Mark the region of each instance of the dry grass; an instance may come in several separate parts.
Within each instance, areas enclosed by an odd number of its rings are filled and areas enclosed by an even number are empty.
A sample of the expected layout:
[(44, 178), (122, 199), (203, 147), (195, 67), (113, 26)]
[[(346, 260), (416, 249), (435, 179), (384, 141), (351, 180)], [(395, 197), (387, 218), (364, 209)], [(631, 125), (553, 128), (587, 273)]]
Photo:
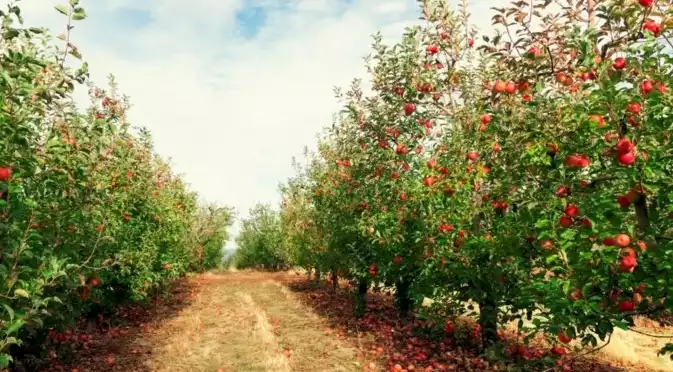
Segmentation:
[[(359, 370), (354, 364), (355, 350), (324, 333), (325, 323), (296, 301), (292, 294), (275, 279), (285, 279), (285, 275), (241, 271), (222, 274), (208, 273), (189, 279), (182, 289), (185, 299), (177, 304), (155, 305), (152, 311), (163, 314), (149, 321), (136, 324), (124, 338), (101, 336), (95, 348), (77, 357), (74, 365), (79, 371), (178, 372), (330, 372)], [(112, 367), (105, 360), (112, 357), (116, 360)]]
[[(673, 326), (663, 326), (656, 322), (639, 316), (635, 321), (635, 331), (631, 330), (627, 331), (615, 328), (609, 343), (599, 341), (597, 347), (599, 348), (598, 357), (603, 360), (614, 362), (613, 364), (628, 365), (629, 370), (637, 371), (673, 371), (673, 362), (668, 355), (658, 356), (657, 352), (668, 343), (673, 343)], [(509, 330), (516, 331), (518, 327), (516, 321), (508, 325)], [(433, 303), (432, 299), (425, 298), (422, 306), (427, 306)], [(524, 320), (524, 325), (531, 326), (530, 322)], [(575, 341), (570, 345), (576, 345)]]
[[(100, 330), (92, 347), (77, 353), (71, 366), (82, 372), (116, 371), (133, 372), (338, 372), (361, 371), (367, 362), (376, 362), (380, 367), (386, 365), (386, 352), (379, 350), (392, 342), (378, 333), (388, 324), (399, 329), (387, 315), (388, 305), (381, 307), (373, 303), (369, 311), (375, 317), (356, 320), (352, 315), (349, 299), (343, 292), (331, 293), (325, 288), (304, 291), (305, 275), (290, 273), (270, 273), (239, 271), (223, 273), (206, 273), (185, 280), (174, 287), (172, 300), (167, 303), (158, 300), (149, 310), (126, 310), (126, 325)], [(615, 362), (614, 371), (660, 371), (673, 370), (673, 365), (667, 357), (656, 358), (656, 350), (671, 339), (649, 337), (633, 332), (616, 331), (610, 345), (601, 351), (600, 360)], [(673, 334), (672, 327), (660, 327), (643, 320), (638, 323), (640, 331), (655, 334)], [(447, 365), (448, 370), (474, 370), (456, 363)], [(353, 325), (356, 331), (348, 330)], [(72, 371), (68, 368), (59, 371)]]

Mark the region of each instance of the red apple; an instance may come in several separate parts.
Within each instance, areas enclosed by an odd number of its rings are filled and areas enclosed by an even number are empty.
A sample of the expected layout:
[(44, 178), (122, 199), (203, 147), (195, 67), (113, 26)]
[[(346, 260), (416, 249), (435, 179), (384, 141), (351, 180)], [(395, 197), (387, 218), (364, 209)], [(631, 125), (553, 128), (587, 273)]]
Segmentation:
[(432, 186), (440, 180), (436, 177), (432, 176), (426, 176), (423, 181), (425, 186), (430, 187)]
[(409, 150), (409, 149), (406, 145), (400, 144), (398, 144), (395, 151), (399, 155), (404, 155), (408, 154)]
[(11, 168), (7, 167), (0, 167), (0, 182), (6, 182), (10, 180), (12, 176), (12, 172)]
[(652, 81), (648, 80), (644, 80), (640, 85), (641, 94), (646, 95), (652, 92), (654, 88), (654, 85)]
[(560, 147), (556, 144), (555, 144), (549, 143), (551, 144), (547, 144), (547, 154), (552, 155), (556, 154), (558, 152), (559, 148)]
[(627, 110), (637, 115), (641, 113), (642, 109), (641, 105), (639, 103), (633, 102), (634, 103), (630, 103), (627, 107)]
[(603, 116), (599, 115), (591, 115), (589, 118), (590, 121), (596, 122), (598, 127), (600, 128), (604, 126), (605, 122), (605, 120)]
[(635, 308), (635, 306), (633, 302), (629, 300), (625, 300), (620, 303), (619, 302), (618, 308), (620, 312), (629, 312), (634, 310)]
[(617, 156), (617, 161), (622, 165), (627, 166), (631, 165), (635, 163), (636, 157), (635, 152), (631, 151), (632, 152), (620, 153)]
[(639, 0), (639, 4), (644, 7), (648, 8), (651, 7), (654, 1), (655, 0)]
[(568, 155), (565, 160), (565, 163), (568, 167), (573, 168), (585, 168), (589, 166), (590, 164), (590, 160), (588, 156), (584, 154), (571, 154), (573, 155)]
[(572, 217), (574, 217), (578, 215), (579, 213), (579, 209), (576, 205), (572, 204), (570, 204), (565, 208), (564, 212), (567, 216)]
[(559, 356), (568, 354), (568, 350), (563, 347), (559, 346), (555, 346), (551, 348), (551, 353)]
[(622, 57), (618, 57), (614, 60), (613, 64), (613, 68), (616, 70), (621, 70), (625, 68), (626, 66), (626, 59)]
[(467, 159), (471, 161), (475, 161), (479, 158), (479, 154), (478, 153), (473, 151), (474, 152), (468, 152), (467, 157)]
[(484, 124), (489, 124), (491, 122), (492, 118), (489, 114), (483, 114), (480, 119), (481, 123)]
[(659, 82), (657, 82), (656, 85), (657, 90), (661, 93), (664, 94), (667, 92), (667, 88), (663, 83)]
[(455, 330), (455, 326), (453, 322), (449, 320), (447, 320), (445, 324), (445, 328), (444, 329), (446, 333), (453, 334)]
[(637, 264), (637, 260), (634, 256), (628, 255), (621, 259), (620, 266), (620, 271), (623, 272), (632, 272), (635, 267)]
[(511, 82), (507, 82), (505, 86), (505, 91), (509, 94), (513, 94), (517, 91), (517, 87), (515, 83), (510, 81)]
[(438, 46), (434, 44), (431, 44), (426, 47), (426, 51), (431, 54), (435, 54), (438, 53)]
[(556, 196), (561, 198), (566, 197), (569, 193), (569, 187), (567, 186), (560, 186), (557, 188), (556, 195)]
[(635, 146), (628, 138), (624, 137), (621, 137), (617, 142), (615, 147), (618, 152), (621, 153), (626, 153), (630, 152), (634, 150)]
[(414, 104), (412, 103), (407, 103), (404, 105), (404, 109), (405, 115), (409, 116), (413, 114), (416, 108)]
[(617, 198), (617, 201), (621, 208), (627, 208), (630, 206), (631, 202), (631, 200), (626, 196), (622, 195)]
[(527, 55), (531, 58), (536, 58), (540, 56), (541, 54), (541, 52), (539, 48), (535, 47), (532, 47), (528, 50)]
[(563, 331), (559, 331), (558, 336), (559, 341), (565, 344), (567, 344), (571, 342), (572, 340), (572, 338), (568, 337)]
[(503, 81), (501, 80), (497, 80), (495, 83), (494, 88), (495, 92), (500, 93), (501, 93), (505, 92), (507, 88), (507, 84)]
[(629, 246), (631, 242), (631, 238), (626, 234), (622, 233), (615, 235), (615, 241), (618, 247), (625, 248)]
[(572, 217), (566, 216), (565, 215), (560, 218), (559, 222), (562, 227), (567, 228), (571, 227), (573, 223), (573, 222), (571, 218)]
[(553, 244), (551, 240), (546, 240), (541, 243), (542, 248), (548, 251), (552, 250), (553, 248)]
[(439, 227), (439, 229), (440, 233), (444, 233), (453, 231), (454, 228), (453, 227), (451, 224), (441, 224)]
[(582, 298), (583, 296), (583, 294), (581, 290), (579, 289), (574, 289), (569, 295), (569, 299), (574, 302)]

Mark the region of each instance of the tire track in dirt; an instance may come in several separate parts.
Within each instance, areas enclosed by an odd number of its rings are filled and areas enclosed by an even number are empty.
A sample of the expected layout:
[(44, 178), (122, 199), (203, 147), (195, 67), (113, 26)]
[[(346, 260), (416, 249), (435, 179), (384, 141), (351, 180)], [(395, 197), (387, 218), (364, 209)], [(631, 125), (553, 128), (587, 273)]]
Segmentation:
[(249, 293), (245, 293), (237, 292), (237, 296), (240, 297), (242, 301), (251, 314), (254, 314), (256, 321), (255, 329), (257, 335), (263, 346), (265, 357), (264, 364), (269, 372), (290, 372), (291, 370), (287, 358), (280, 353), (280, 347), (273, 332), (273, 329), (269, 322), (268, 318), (256, 304)]

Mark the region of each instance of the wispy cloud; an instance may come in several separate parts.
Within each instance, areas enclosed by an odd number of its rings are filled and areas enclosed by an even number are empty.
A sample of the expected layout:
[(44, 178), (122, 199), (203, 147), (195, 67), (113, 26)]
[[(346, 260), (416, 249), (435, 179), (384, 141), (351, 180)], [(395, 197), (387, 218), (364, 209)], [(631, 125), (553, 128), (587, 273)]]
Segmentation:
[[(369, 53), (370, 36), (380, 29), (391, 39), (397, 38), (408, 23), (419, 22), (415, 0), (191, 0), (187, 2), (172, 0), (81, 0), (89, 15), (88, 19), (76, 25), (72, 39), (90, 63), (93, 79), (103, 84), (108, 73), (115, 74), (123, 92), (129, 95), (134, 105), (129, 116), (134, 124), (149, 127), (153, 134), (158, 152), (165, 157), (171, 157), (175, 168), (206, 199), (234, 206), (244, 215), (257, 201), (278, 202), (277, 184), (292, 174), (291, 157), (300, 156), (304, 146), (314, 147), (316, 133), (331, 122), (332, 113), (337, 109), (332, 91), (333, 86), (345, 86), (355, 77), (365, 77), (362, 57)], [(64, 29), (64, 19), (52, 9), (59, 1), (25, 1), (21, 2), (27, 23), (50, 26), (57, 33)], [(488, 18), (478, 22), (487, 26)]]

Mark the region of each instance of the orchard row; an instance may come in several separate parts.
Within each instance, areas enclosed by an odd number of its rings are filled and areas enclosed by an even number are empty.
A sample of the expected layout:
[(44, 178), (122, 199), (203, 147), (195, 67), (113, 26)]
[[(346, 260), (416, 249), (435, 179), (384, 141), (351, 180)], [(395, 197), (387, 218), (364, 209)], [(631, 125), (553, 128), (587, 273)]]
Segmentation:
[[(433, 299), (450, 336), (455, 315), (472, 312), (479, 325), (475, 332), (486, 348), (499, 350), (498, 329), (517, 319), (523, 335), (546, 334), (553, 346), (546, 357), (530, 363), (547, 363), (556, 358), (562, 365), (577, 346), (598, 344), (618, 328), (629, 329), (636, 315), (658, 316), (673, 309), (673, 178), (672, 114), (673, 60), (669, 43), (672, 5), (649, 1), (607, 1), (591, 11), (588, 25), (573, 12), (548, 6), (549, 2), (518, 2), (505, 9), (493, 9), (494, 34), (479, 37), (469, 26), (466, 2), (455, 12), (439, 1), (420, 1), (425, 26), (408, 28), (400, 42), (387, 46), (376, 36), (368, 66), (374, 93), (366, 95), (357, 80), (347, 92), (339, 94), (344, 110), (319, 143), (319, 149), (284, 187), (281, 210), (264, 221), (249, 220), (248, 240), (257, 244), (240, 244), (248, 266), (263, 262), (261, 257), (347, 278), (357, 284), (360, 301), (374, 282), (395, 286), (399, 310), (408, 315), (424, 296)], [(505, 357), (516, 357), (516, 348)]]
[[(81, 317), (105, 317), (114, 306), (129, 300), (143, 300), (160, 290), (167, 281), (182, 276), (189, 271), (199, 271), (219, 265), (222, 259), (221, 252), (232, 217), (230, 209), (198, 205), (197, 198), (155, 153), (147, 130), (133, 131), (126, 118), (127, 100), (116, 92), (114, 80), (106, 91), (89, 83), (86, 62), (76, 69), (68, 68), (65, 58), (80, 58), (78, 50), (70, 44), (64, 48), (55, 48), (44, 29), (24, 28), (21, 24), (20, 9), (12, 3), (3, 13), (0, 67), (0, 131), (3, 135), (0, 141), (0, 306), (0, 370), (11, 364), (15, 370), (38, 368), (41, 360), (55, 363), (62, 345), (69, 342), (74, 322)], [(77, 109), (73, 97), (74, 87), (89, 85), (90, 107), (84, 112)], [(87, 13), (72, 0), (56, 9), (74, 21), (84, 19)]]

